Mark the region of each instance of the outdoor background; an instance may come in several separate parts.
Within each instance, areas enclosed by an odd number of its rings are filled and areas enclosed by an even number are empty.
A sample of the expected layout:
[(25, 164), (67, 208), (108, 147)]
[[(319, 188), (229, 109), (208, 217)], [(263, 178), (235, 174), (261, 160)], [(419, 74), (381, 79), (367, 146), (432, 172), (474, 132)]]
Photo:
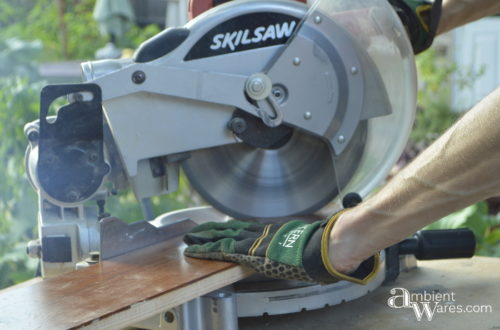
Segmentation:
[[(39, 74), (42, 63), (92, 60), (96, 50), (104, 46), (109, 39), (101, 35), (92, 15), (95, 0), (0, 0), (0, 135), (1, 139), (0, 146), (0, 289), (33, 277), (37, 266), (37, 261), (26, 256), (26, 245), (28, 241), (37, 237), (37, 201), (35, 192), (26, 179), (23, 160), (27, 142), (23, 132), (24, 124), (38, 118), (39, 94), (42, 87), (51, 82), (69, 82), (59, 79), (50, 79)], [(457, 86), (465, 87), (484, 73), (484, 69), (459, 68), (449, 60), (446, 47), (437, 46), (417, 57), (419, 76), (418, 110), (414, 130), (405, 153), (394, 169), (393, 173), (406, 164), (456, 120), (459, 114), (451, 108), (451, 80)], [(449, 216), (429, 227), (435, 228), (449, 228), (468, 227), (473, 230), (479, 243), (477, 254), (500, 257), (500, 219), (497, 214), (497, 202), (492, 200), (474, 205)], [(181, 188), (176, 194), (152, 199), (156, 214), (192, 205), (200, 202), (182, 177)], [(141, 219), (141, 212), (131, 192), (125, 192), (107, 203), (107, 211), (118, 217), (132, 221)], [(160, 25), (133, 25), (118, 41), (118, 47), (134, 49), (143, 41), (161, 31)]]

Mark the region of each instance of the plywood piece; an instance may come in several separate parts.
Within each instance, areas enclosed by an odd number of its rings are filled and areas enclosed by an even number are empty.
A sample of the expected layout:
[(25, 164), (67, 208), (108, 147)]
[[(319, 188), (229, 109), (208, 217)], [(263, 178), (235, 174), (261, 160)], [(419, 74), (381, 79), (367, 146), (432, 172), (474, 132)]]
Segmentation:
[(183, 257), (182, 251), (184, 247), (181, 238), (177, 238), (120, 256), (90, 267), (45, 280), (16, 287), (0, 292), (0, 329), (63, 329), (85, 327), (98, 329), (109, 328), (120, 328), (149, 317), (244, 278), (252, 274), (252, 270), (230, 263), (209, 261)]

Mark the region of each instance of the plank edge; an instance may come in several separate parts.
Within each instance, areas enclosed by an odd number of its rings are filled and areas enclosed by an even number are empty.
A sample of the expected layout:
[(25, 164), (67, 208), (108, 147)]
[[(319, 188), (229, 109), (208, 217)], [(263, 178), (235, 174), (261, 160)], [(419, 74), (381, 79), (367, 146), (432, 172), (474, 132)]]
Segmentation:
[(77, 326), (77, 328), (92, 329), (119, 329), (161, 313), (198, 297), (204, 295), (252, 275), (254, 271), (247, 267), (241, 266), (235, 266), (207, 277), (178, 289), (150, 299), (135, 303), (128, 308), (117, 312), (109, 316), (96, 319), (85, 325)]

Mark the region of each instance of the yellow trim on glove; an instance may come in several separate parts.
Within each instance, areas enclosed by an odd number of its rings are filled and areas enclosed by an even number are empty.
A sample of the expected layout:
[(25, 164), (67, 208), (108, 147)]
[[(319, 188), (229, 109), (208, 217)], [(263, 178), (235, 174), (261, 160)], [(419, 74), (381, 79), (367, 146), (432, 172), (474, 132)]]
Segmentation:
[(374, 255), (374, 267), (372, 271), (364, 278), (360, 279), (347, 275), (341, 273), (334, 269), (334, 268), (330, 261), (329, 254), (329, 239), (330, 233), (335, 223), (338, 219), (346, 210), (342, 210), (331, 217), (326, 226), (323, 232), (321, 243), (321, 255), (323, 263), (328, 272), (334, 277), (338, 278), (342, 280), (346, 280), (355, 283), (365, 285), (375, 276), (378, 270), (380, 264), (380, 260), (379, 253)]
[(416, 9), (416, 13), (419, 20), (422, 26), (427, 33), (429, 33), (430, 30), (427, 22), (425, 21), (424, 20), (422, 16), (421, 16), (423, 12), (428, 11), (430, 12), (432, 9), (432, 5), (430, 4), (426, 5), (422, 5), (417, 7)]
[(268, 235), (272, 226), (272, 224), (269, 224), (265, 226), (262, 233), (254, 242), (250, 248), (248, 252), (248, 253), (250, 256), (254, 256), (257, 249)]

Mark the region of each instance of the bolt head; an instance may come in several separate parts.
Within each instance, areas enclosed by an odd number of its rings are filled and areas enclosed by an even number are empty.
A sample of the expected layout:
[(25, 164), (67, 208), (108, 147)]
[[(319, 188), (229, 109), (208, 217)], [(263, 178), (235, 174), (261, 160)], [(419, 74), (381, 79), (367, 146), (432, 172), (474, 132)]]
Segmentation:
[(35, 131), (34, 129), (33, 131), (29, 132), (27, 137), (29, 141), (34, 142), (38, 140), (39, 138), (39, 132)]
[(256, 78), (252, 80), (250, 84), (250, 89), (253, 91), (251, 92), (260, 93), (264, 90), (264, 83), (261, 78)]
[(132, 75), (132, 81), (136, 84), (141, 84), (146, 80), (146, 76), (144, 72), (142, 71), (135, 71)]
[(293, 64), (296, 66), (300, 65), (301, 63), (301, 59), (299, 57), (295, 57), (293, 60)]
[(77, 202), (80, 197), (80, 193), (76, 190), (69, 190), (71, 191), (67, 192), (65, 197), (66, 197), (69, 202)]
[(90, 152), (88, 156), (88, 160), (90, 163), (94, 163), (98, 161), (99, 157), (97, 153), (93, 152)]
[(322, 21), (321, 17), (319, 16), (315, 16), (314, 21), (316, 24), (320, 24)]
[(230, 130), (237, 134), (241, 134), (245, 132), (247, 129), (247, 123), (244, 119), (239, 117), (234, 117), (236, 118), (231, 119), (228, 125)]
[(269, 96), (272, 90), (272, 83), (270, 78), (266, 74), (262, 73), (255, 73), (248, 78), (245, 83), (245, 91), (249, 98), (256, 100), (263, 100)]
[(345, 141), (345, 137), (343, 135), (339, 135), (337, 139), (338, 143), (343, 144)]
[(41, 248), (40, 241), (38, 240), (34, 240), (27, 243), (26, 251), (29, 257), (34, 258), (40, 258), (41, 254)]
[(352, 66), (354, 67), (351, 67), (351, 74), (356, 75), (358, 72), (358, 68), (356, 66)]
[(308, 120), (312, 118), (312, 113), (310, 112), (305, 112), (304, 115), (304, 119)]

